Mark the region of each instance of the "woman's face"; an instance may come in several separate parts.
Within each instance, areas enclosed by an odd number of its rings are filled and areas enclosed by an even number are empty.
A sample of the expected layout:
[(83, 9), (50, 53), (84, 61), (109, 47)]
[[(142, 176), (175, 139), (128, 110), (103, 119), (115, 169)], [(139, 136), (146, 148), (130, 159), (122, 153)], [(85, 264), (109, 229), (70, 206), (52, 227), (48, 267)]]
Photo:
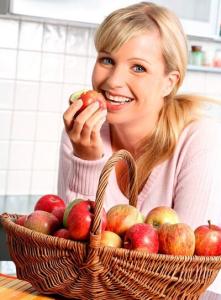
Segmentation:
[(111, 52), (99, 52), (94, 68), (92, 78), (92, 83), (94, 89), (102, 92), (107, 102), (108, 112), (107, 119), (110, 124), (125, 124), (138, 122), (141, 127), (148, 123), (154, 125), (157, 120), (159, 112), (163, 105), (164, 101), (164, 97), (170, 93), (173, 83), (173, 79), (172, 75), (165, 75), (164, 68), (164, 63), (162, 55), (160, 38), (158, 32), (153, 32), (135, 36), (120, 47), (117, 51)]

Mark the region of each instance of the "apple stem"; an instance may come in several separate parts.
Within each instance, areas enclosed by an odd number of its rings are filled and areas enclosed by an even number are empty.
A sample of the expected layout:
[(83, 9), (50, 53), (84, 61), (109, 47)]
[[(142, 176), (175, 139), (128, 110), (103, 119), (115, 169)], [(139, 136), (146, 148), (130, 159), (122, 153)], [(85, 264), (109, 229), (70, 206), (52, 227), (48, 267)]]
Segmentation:
[(208, 220), (209, 228), (211, 227), (211, 220)]
[(155, 229), (159, 229), (160, 225), (160, 223), (156, 221), (153, 221), (153, 224), (152, 224)]

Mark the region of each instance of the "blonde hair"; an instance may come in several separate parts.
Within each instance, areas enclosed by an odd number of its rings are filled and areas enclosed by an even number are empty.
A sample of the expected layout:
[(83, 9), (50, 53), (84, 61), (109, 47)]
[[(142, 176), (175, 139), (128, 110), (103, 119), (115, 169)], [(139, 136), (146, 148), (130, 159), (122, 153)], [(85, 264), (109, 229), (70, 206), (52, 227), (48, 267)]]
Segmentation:
[(133, 36), (149, 31), (158, 30), (161, 37), (162, 53), (165, 65), (165, 74), (175, 70), (179, 72), (180, 77), (171, 93), (165, 97), (165, 103), (159, 115), (159, 118), (152, 136), (142, 141), (140, 151), (136, 157), (136, 161), (138, 169), (138, 185), (139, 191), (141, 190), (154, 167), (170, 157), (174, 150), (181, 132), (187, 125), (199, 116), (198, 111), (201, 104), (201, 97), (190, 95), (176, 95), (178, 90), (184, 80), (187, 65), (188, 55), (186, 38), (183, 29), (179, 20), (174, 13), (165, 8), (149, 2), (142, 2), (115, 11), (108, 16), (98, 28), (95, 37), (95, 46), (98, 52), (104, 50), (111, 52), (118, 49)]

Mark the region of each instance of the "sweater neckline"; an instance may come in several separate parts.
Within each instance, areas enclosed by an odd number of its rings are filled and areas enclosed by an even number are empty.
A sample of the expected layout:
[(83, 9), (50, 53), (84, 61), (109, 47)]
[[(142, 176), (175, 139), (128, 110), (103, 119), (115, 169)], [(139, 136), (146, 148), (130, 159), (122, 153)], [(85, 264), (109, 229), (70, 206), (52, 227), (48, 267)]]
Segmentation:
[[(158, 175), (160, 169), (160, 165), (157, 165), (152, 171), (142, 190), (141, 191), (138, 195), (138, 204), (148, 197), (148, 195), (150, 192), (154, 182)], [(116, 187), (116, 191), (119, 198), (123, 198), (128, 200), (126, 196), (122, 193), (117, 182), (116, 174), (115, 169), (114, 169), (110, 176), (110, 179)], [(105, 128), (107, 130), (106, 134), (107, 138), (107, 142), (106, 144), (107, 148), (106, 149), (107, 153), (111, 156), (113, 153), (111, 145), (110, 131), (110, 127), (108, 123), (107, 122)]]

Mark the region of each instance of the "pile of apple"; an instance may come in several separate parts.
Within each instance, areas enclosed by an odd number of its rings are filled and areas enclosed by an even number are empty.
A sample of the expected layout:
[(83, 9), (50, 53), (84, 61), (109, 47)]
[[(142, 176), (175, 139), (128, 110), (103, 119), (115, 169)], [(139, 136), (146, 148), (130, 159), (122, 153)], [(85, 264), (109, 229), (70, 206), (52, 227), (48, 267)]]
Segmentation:
[[(146, 251), (148, 253), (159, 253), (173, 255), (185, 255), (216, 256), (221, 255), (221, 227), (212, 224), (202, 225), (193, 230), (189, 225), (180, 222), (178, 214), (172, 208), (164, 206), (155, 207), (145, 216), (136, 208), (128, 204), (120, 204), (113, 207), (106, 213), (104, 209), (102, 211), (101, 226), (102, 230), (101, 235), (101, 246), (131, 249), (132, 250)], [(20, 225), (35, 231), (54, 236), (67, 239), (84, 242), (88, 241), (91, 228), (94, 216), (95, 202), (91, 200), (77, 199), (73, 200), (67, 206), (61, 198), (56, 195), (49, 194), (39, 198), (35, 205), (34, 210), (31, 214), (20, 216), (15, 222)]]

